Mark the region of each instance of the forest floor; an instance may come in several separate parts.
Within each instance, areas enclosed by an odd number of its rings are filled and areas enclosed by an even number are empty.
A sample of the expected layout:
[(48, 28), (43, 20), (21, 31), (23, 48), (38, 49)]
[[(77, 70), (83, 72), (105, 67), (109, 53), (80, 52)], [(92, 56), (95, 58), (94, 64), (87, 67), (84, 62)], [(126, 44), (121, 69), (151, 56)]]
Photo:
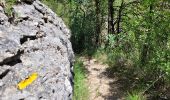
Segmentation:
[(89, 93), (89, 100), (124, 100), (124, 93), (121, 89), (121, 84), (119, 84), (118, 79), (118, 78), (114, 76), (112, 77), (109, 75), (108, 74), (107, 70), (108, 66), (105, 64), (101, 64), (103, 63), (99, 62), (95, 59), (89, 59), (84, 57), (80, 58), (82, 59), (83, 63), (84, 64), (87, 71), (87, 83), (86, 83), (88, 87)]

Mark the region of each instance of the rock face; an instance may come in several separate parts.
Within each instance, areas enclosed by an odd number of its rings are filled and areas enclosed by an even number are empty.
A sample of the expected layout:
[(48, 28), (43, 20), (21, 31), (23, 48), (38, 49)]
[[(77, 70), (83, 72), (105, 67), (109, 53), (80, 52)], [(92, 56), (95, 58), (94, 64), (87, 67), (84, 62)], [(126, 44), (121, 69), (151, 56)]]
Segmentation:
[[(13, 11), (15, 16), (12, 20), (4, 14), (4, 10), (0, 5), (0, 100), (70, 100), (72, 97), (72, 65), (74, 56), (71, 44), (69, 40), (70, 36), (70, 31), (63, 22), (61, 18), (57, 17), (55, 13), (42, 3), (38, 0), (24, 0), (26, 1), (30, 1), (33, 3), (24, 2), (13, 6)], [(31, 74), (35, 72), (38, 73), (38, 78), (31, 84), (22, 90), (17, 89), (17, 84), (21, 81), (27, 78)]]

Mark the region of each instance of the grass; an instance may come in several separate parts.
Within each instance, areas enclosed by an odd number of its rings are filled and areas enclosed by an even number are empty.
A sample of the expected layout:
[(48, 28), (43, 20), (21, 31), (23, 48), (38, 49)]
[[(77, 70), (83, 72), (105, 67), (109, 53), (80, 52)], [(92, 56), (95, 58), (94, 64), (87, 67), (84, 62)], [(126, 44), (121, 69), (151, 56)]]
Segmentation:
[(87, 85), (85, 81), (86, 77), (86, 72), (84, 71), (86, 71), (82, 61), (81, 61), (77, 59), (74, 65), (74, 74), (75, 72), (74, 80), (74, 91), (73, 100), (88, 100), (88, 90)]
[(94, 52), (92, 56), (94, 58), (99, 62), (103, 62), (101, 63), (106, 64), (107, 60), (107, 54), (103, 48), (100, 48)]
[(5, 1), (6, 3), (5, 12), (9, 17), (12, 11), (12, 7), (16, 2), (18, 0), (7, 0)]
[(142, 95), (139, 93), (134, 93), (136, 92), (132, 93), (128, 93), (128, 97), (127, 95), (126, 100), (146, 100), (146, 98)]

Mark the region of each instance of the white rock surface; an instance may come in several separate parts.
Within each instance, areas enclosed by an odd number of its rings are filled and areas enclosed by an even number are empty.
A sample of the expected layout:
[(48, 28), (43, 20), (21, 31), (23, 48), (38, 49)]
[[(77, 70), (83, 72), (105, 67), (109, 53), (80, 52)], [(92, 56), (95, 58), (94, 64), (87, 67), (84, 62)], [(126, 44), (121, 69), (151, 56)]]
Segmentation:
[[(69, 30), (64, 23), (61, 18), (57, 17), (57, 16), (53, 11), (43, 4), (38, 0), (22, 0), (23, 3), (13, 6), (15, 12), (17, 16), (13, 23), (8, 23), (8, 17), (5, 15), (2, 7), (0, 7), (0, 68), (0, 100), (68, 100), (72, 99), (72, 79), (73, 81), (72, 72), (72, 66), (74, 58), (74, 54), (73, 53), (71, 44), (69, 39), (71, 35)], [(38, 72), (38, 78), (30, 85), (25, 89), (21, 91), (17, 89), (17, 84), (22, 80), (28, 77), (33, 72)], [(44, 19), (45, 13), (47, 17), (48, 15), (47, 22)]]

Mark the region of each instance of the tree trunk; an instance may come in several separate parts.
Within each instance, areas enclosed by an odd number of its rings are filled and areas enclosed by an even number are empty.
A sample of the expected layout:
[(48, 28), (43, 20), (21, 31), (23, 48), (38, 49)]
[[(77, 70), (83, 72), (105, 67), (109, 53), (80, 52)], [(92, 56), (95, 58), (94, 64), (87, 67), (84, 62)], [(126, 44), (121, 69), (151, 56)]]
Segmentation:
[(111, 34), (109, 33), (115, 34), (114, 27), (114, 23), (113, 25), (114, 20), (113, 16), (114, 12), (113, 4), (114, 0), (108, 0), (108, 33)]
[(96, 46), (99, 46), (100, 44), (99, 42), (100, 38), (101, 27), (100, 23), (101, 25), (100, 18), (100, 0), (95, 0), (96, 14), (96, 37), (95, 35), (96, 41)]
[(119, 8), (118, 14), (117, 27), (117, 33), (118, 35), (121, 31), (120, 23), (121, 23), (122, 18), (122, 14), (123, 8), (124, 0), (122, 0), (122, 2)]

